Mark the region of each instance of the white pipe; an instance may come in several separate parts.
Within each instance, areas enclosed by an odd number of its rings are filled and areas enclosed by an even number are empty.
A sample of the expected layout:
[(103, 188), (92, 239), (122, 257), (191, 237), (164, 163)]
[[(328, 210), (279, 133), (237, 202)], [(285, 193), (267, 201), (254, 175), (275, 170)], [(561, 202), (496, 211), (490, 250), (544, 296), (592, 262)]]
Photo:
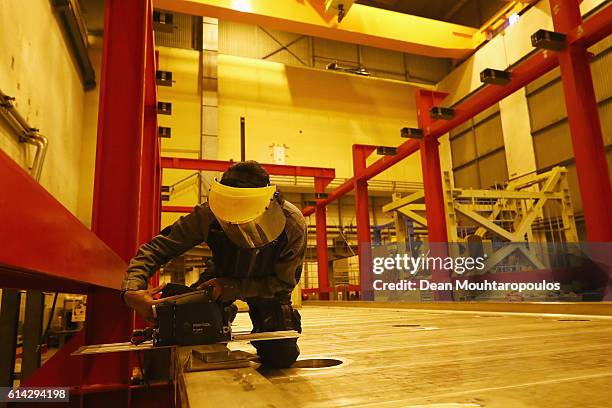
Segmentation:
[(36, 152), (30, 173), (35, 180), (39, 182), (48, 146), (48, 139), (37, 131), (38, 129), (31, 127), (15, 108), (12, 101), (15, 99), (5, 94), (0, 90), (0, 112), (2, 116), (8, 123), (13, 130), (18, 134), (20, 143), (26, 143), (36, 146)]

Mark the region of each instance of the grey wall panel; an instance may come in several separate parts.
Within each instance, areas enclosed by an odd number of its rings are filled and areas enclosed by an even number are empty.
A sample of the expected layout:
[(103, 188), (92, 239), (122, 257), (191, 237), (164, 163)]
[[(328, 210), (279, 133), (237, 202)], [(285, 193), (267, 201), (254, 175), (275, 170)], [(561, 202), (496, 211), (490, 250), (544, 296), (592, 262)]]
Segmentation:
[(528, 96), (528, 103), (530, 111), (531, 126), (532, 132), (536, 132), (543, 128), (552, 124), (566, 117), (567, 116), (564, 97), (563, 89), (561, 81), (554, 81), (554, 82), (541, 88), (536, 92)]
[(573, 158), (573, 153), (568, 122), (566, 121), (552, 127), (548, 128), (540, 132), (533, 138), (536, 161), (538, 169), (546, 169), (559, 163), (569, 160)]
[(359, 59), (358, 54), (357, 45), (319, 38), (314, 38), (313, 49), (314, 47), (314, 55), (315, 59), (319, 58), (323, 58), (331, 60), (345, 61), (357, 64)]
[(473, 160), (477, 157), (475, 144), (474, 139), (474, 132), (468, 131), (459, 136), (455, 138), (451, 141), (451, 149), (453, 161), (453, 167), (455, 168)]
[(475, 162), (471, 164), (456, 170), (454, 170), (454, 178), (455, 186), (459, 188), (472, 188), (477, 189), (481, 188), (479, 172), (478, 168), (478, 164)]
[(526, 91), (528, 95), (551, 82), (553, 79), (559, 78), (560, 74), (560, 69), (561, 68), (557, 67), (552, 70), (528, 84), (526, 88)]
[(361, 64), (366, 67), (370, 71), (382, 71), (398, 75), (403, 78), (405, 72), (404, 61), (404, 54), (402, 53), (376, 48), (365, 46), (359, 46)]
[(159, 31), (159, 30), (154, 31), (156, 46), (162, 46), (187, 49), (193, 49), (197, 47), (194, 43), (196, 31), (199, 26), (198, 17), (179, 13), (172, 13), (173, 17), (173, 24), (175, 28), (170, 32)]
[[(336, 61), (343, 66), (351, 68), (361, 65), (369, 71), (371, 76), (407, 81), (435, 84), (452, 70), (452, 62), (448, 59), (427, 57), (342, 42), (281, 31), (255, 25), (221, 20), (219, 24), (219, 53), (257, 59), (264, 59), (289, 65), (308, 66), (323, 69), (330, 63)], [(281, 50), (282, 46), (287, 46), (289, 50)]]
[(605, 102), (600, 104), (598, 109), (600, 118), (600, 122), (602, 127), (602, 132), (604, 140), (604, 145), (608, 146), (612, 145), (612, 98)]
[(612, 47), (612, 36), (609, 36), (604, 39), (590, 47), (588, 51), (595, 55), (598, 55)]
[[(494, 114), (499, 112), (500, 108), (499, 109), (499, 104), (494, 104), (494, 105), (488, 108), (482, 112), (474, 116), (474, 123), (475, 125), (483, 121), (487, 120)], [(500, 124), (500, 128), (501, 130), (501, 126)]]
[(480, 180), (480, 184), (481, 188), (491, 188), (497, 185), (502, 186), (508, 179), (508, 175), (506, 159), (504, 150), (500, 150), (478, 160)]
[(254, 25), (239, 23), (231, 21), (219, 20), (219, 52), (225, 54), (233, 55), (251, 58), (259, 58), (259, 47), (257, 46), (260, 33), (258, 27)]
[(612, 97), (612, 48), (609, 48), (597, 55), (591, 64), (591, 68), (596, 98), (598, 102)]
[(433, 58), (425, 56), (406, 54), (405, 57), (406, 62), (407, 76), (409, 80), (437, 83), (452, 70), (453, 67), (450, 59)]
[[(257, 59), (265, 58), (271, 61), (292, 65), (311, 65), (312, 60), (310, 38), (299, 34), (264, 28), (254, 25), (221, 20), (219, 24), (219, 53)], [(280, 49), (285, 45), (290, 51)]]
[(450, 132), (450, 136), (451, 138), (455, 137), (460, 134), (463, 133), (468, 130), (471, 129), (472, 125), (472, 120), (467, 120), (458, 126)]
[(494, 150), (504, 147), (503, 133), (500, 115), (495, 115), (487, 120), (486, 120), (475, 126), (474, 130), (477, 155), (482, 156)]

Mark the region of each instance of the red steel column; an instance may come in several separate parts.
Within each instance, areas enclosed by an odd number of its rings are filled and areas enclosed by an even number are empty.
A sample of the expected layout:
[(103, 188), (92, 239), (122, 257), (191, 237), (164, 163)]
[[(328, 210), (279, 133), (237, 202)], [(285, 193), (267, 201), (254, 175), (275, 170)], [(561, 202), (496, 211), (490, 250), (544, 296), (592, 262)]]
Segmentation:
[[(435, 139), (425, 137), (420, 143), (420, 151), (425, 195), (426, 213), (428, 228), (428, 237), (430, 243), (446, 243), (448, 239), (446, 221), (439, 151), (439, 142)], [(429, 127), (432, 121), (429, 115), (430, 108), (439, 105), (448, 94), (439, 92), (423, 90), (418, 90), (416, 94), (418, 124), (420, 128), (424, 130), (425, 134), (429, 133)]]
[(140, 184), (140, 216), (137, 243), (141, 244), (150, 240), (155, 233), (159, 231), (156, 227), (156, 213), (160, 200), (160, 191), (156, 191), (156, 174), (159, 163), (157, 146), (158, 140), (157, 132), (156, 61), (156, 53), (154, 47), (154, 37), (152, 27), (152, 17), (150, 12), (147, 17), (146, 49), (145, 62), (144, 120), (142, 150), (142, 170)]
[[(445, 209), (439, 151), (439, 143), (437, 139), (425, 137), (420, 143), (420, 150), (423, 178), (426, 213), (430, 256), (435, 257), (448, 257), (448, 240)], [(429, 132), (429, 127), (432, 122), (429, 112), (432, 107), (438, 106), (448, 94), (439, 92), (424, 90), (418, 90), (416, 95), (418, 123), (420, 128), (424, 130), (426, 136)], [(433, 269), (432, 274), (432, 282), (450, 282), (450, 271), (443, 269)], [(443, 291), (434, 291), (434, 300), (452, 300), (451, 293)]]
[[(92, 229), (101, 239), (123, 259), (127, 261), (134, 255), (138, 244), (140, 228), (140, 217), (144, 114), (147, 31), (147, 20), (152, 12), (150, 0), (106, 0), (105, 7), (104, 42), (100, 93)], [(88, 296), (86, 338), (86, 344), (120, 342), (127, 341), (132, 327), (132, 312), (119, 301), (117, 290), (99, 290)], [(84, 384), (129, 383), (129, 356), (126, 352), (86, 358), (83, 379)], [(117, 397), (128, 398), (127, 389), (123, 392), (101, 394), (97, 398), (99, 404), (118, 403)]]
[[(317, 205), (315, 214), (316, 224), (316, 231), (317, 253), (319, 300), (329, 300), (328, 249), (326, 215), (326, 205)], [(314, 181), (316, 193), (324, 193), (326, 187), (331, 181), (331, 179), (321, 178), (315, 177)]]
[[(612, 242), (612, 193), (597, 105), (589, 62), (589, 55), (585, 46), (574, 44), (559, 52), (559, 60), (569, 124), (572, 138), (573, 150), (575, 157), (577, 174), (580, 186), (585, 221), (587, 229), (587, 237), (589, 242)], [(579, 26), (582, 22), (578, 0), (550, 0), (554, 27), (557, 32), (567, 33)]]
[[(159, 198), (155, 197), (154, 222), (153, 226), (154, 228), (154, 233), (160, 232), (161, 228), (161, 210), (162, 206), (161, 197), (162, 170), (161, 161), (161, 145), (160, 139), (158, 136), (158, 128), (156, 127), (154, 131), (155, 133), (155, 162), (154, 185), (154, 191), (158, 193)], [(159, 65), (159, 51), (155, 50), (155, 66), (158, 67)], [(157, 100), (157, 96), (155, 99)]]
[(357, 229), (358, 249), (360, 276), (360, 300), (374, 300), (371, 251), (371, 237), (369, 212), (368, 189), (367, 179), (359, 177), (364, 173), (367, 166), (366, 161), (367, 157), (376, 149), (374, 146), (358, 145), (353, 145), (353, 163), (355, 182), (355, 206)]
[[(159, 224), (161, 201), (161, 192), (158, 177), (160, 161), (157, 120), (156, 70), (158, 54), (155, 50), (152, 20), (152, 14), (148, 12), (147, 21), (145, 68), (145, 99), (142, 158), (142, 171), (140, 197), (140, 209), (139, 232), (137, 240), (139, 244), (145, 243), (160, 231)], [(152, 287), (159, 286), (159, 271), (153, 276), (149, 279), (149, 283)]]

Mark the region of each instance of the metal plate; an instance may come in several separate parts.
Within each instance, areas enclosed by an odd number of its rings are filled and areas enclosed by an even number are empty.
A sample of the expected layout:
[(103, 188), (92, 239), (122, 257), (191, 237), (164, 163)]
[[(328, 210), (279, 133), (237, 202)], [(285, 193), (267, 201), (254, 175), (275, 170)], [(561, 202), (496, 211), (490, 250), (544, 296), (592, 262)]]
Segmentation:
[(119, 343), (114, 343), (91, 345), (86, 345), (81, 347), (72, 353), (70, 355), (75, 355), (98, 354), (120, 352), (135, 351), (163, 348), (176, 347), (174, 346), (154, 347), (151, 340), (135, 345), (129, 342)]
[[(175, 345), (154, 347), (150, 340), (137, 345), (128, 342), (91, 345), (86, 345), (81, 347), (70, 355), (102, 354), (104, 353), (125, 352), (176, 347)], [(258, 333), (249, 333), (241, 332), (233, 335), (231, 342), (237, 342), (260, 341), (284, 339), (296, 338), (301, 337), (299, 333), (290, 329), (289, 331), (268, 332)]]

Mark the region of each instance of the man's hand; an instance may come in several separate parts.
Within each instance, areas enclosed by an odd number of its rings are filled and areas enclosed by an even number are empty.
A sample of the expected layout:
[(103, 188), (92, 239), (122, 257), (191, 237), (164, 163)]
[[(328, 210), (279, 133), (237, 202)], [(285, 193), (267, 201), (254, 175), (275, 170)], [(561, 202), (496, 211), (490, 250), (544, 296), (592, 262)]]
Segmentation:
[(223, 290), (223, 286), (221, 284), (218, 279), (214, 278), (203, 283), (196, 288), (200, 290), (204, 289), (208, 287), (212, 287), (213, 289), (212, 296), (214, 301), (220, 298)]
[(124, 300), (127, 305), (135, 310), (142, 317), (149, 321), (153, 321), (152, 305), (163, 302), (163, 299), (155, 299), (152, 297), (163, 290), (165, 284), (152, 289), (144, 290), (129, 290), (124, 293)]

